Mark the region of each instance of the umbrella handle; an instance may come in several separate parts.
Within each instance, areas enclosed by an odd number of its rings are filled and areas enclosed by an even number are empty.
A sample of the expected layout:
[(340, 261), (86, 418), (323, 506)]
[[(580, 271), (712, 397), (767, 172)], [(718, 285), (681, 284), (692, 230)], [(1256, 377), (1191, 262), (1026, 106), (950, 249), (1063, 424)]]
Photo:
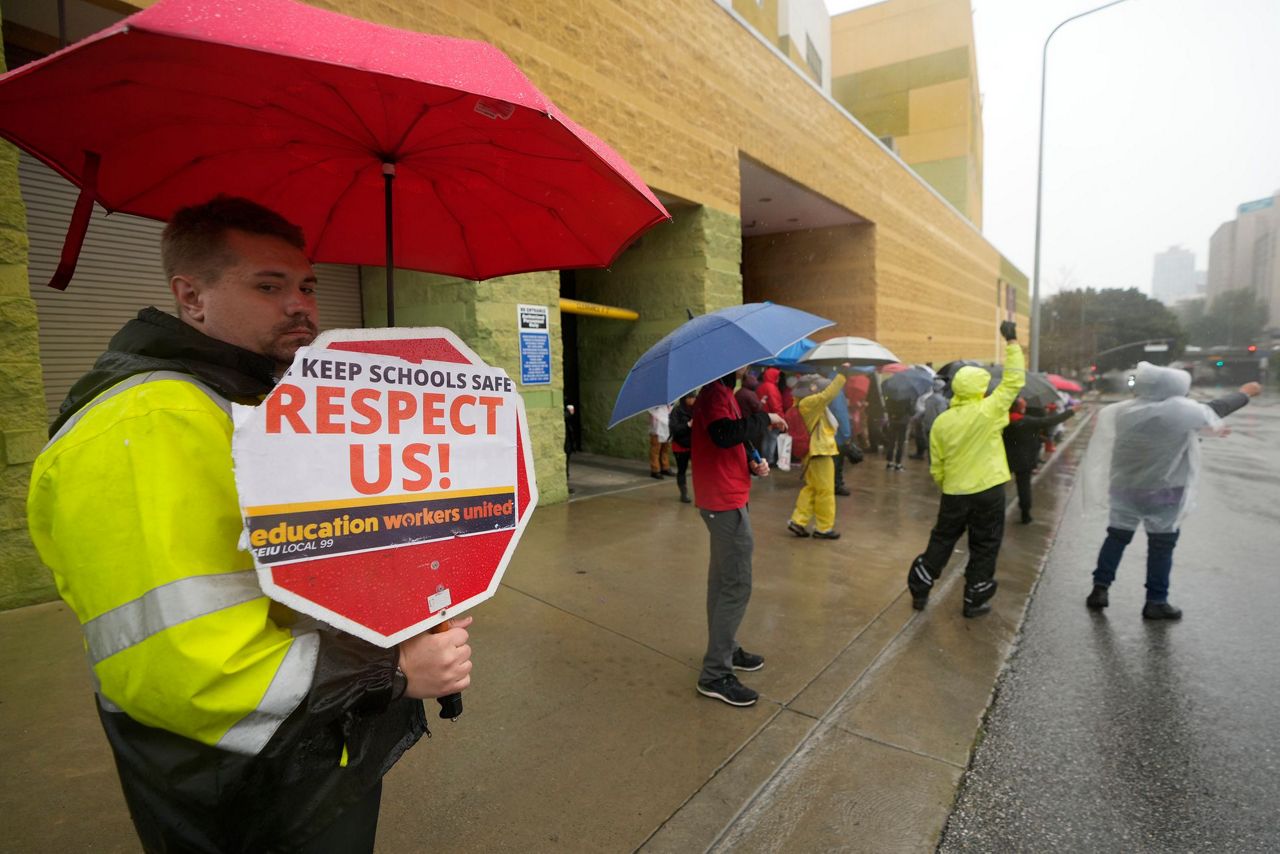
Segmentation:
[[(463, 711), (462, 695), (459, 691), (451, 694), (437, 698), (440, 708), (439, 718), (456, 721)], [(442, 633), (451, 628), (452, 621), (446, 620), (429, 630), (433, 634)]]

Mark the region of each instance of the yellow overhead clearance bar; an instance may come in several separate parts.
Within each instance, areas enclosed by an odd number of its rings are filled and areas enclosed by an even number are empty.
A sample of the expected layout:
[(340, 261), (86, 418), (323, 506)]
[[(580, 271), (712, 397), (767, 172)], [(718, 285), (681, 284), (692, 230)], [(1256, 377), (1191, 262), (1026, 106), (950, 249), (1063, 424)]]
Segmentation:
[(628, 309), (603, 305), (567, 298), (560, 298), (559, 305), (561, 313), (603, 318), (633, 321), (638, 320), (639, 314), (635, 311)]

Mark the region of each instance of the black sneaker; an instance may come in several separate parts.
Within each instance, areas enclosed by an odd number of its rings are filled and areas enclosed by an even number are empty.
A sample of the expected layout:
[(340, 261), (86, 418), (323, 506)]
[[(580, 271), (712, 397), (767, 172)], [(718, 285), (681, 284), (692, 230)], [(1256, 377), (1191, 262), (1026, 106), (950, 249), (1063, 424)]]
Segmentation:
[(732, 666), (734, 670), (751, 672), (759, 670), (763, 668), (765, 660), (763, 656), (750, 653), (740, 647), (734, 651), (732, 658)]
[(912, 597), (912, 605), (914, 610), (923, 610), (927, 603), (930, 591), (934, 583), (934, 579), (924, 565), (923, 555), (917, 557), (909, 570), (907, 584)]
[(834, 489), (834, 494), (838, 496), (850, 496), (851, 492), (847, 487), (841, 486)]
[(826, 531), (815, 530), (812, 535), (814, 538), (819, 539), (835, 540), (841, 537), (841, 533), (833, 529), (832, 530)]
[(663, 474), (659, 472), (650, 472), (650, 478), (661, 480), (663, 478)]
[(1021, 513), (1021, 524), (1025, 525), (1032, 524), (1034, 520), (1029, 512), (1025, 511)]
[(1096, 610), (1100, 610), (1109, 606), (1109, 595), (1107, 586), (1099, 585), (1094, 585), (1093, 589), (1086, 599), (1086, 605), (1089, 609)]
[(1166, 602), (1153, 602), (1149, 601), (1145, 603), (1142, 613), (1143, 619), (1150, 620), (1179, 620), (1182, 616), (1182, 610)]
[(988, 601), (995, 595), (998, 585), (997, 581), (989, 580), (966, 586), (964, 597), (963, 616), (967, 618), (977, 617), (990, 611), (991, 607)]
[(809, 537), (810, 535), (807, 529), (797, 524), (793, 521), (789, 520), (787, 524), (787, 529), (797, 537)]
[(697, 690), (702, 695), (720, 700), (732, 706), (743, 707), (754, 705), (758, 699), (758, 693), (740, 683), (736, 676), (730, 674), (708, 683), (698, 683)]

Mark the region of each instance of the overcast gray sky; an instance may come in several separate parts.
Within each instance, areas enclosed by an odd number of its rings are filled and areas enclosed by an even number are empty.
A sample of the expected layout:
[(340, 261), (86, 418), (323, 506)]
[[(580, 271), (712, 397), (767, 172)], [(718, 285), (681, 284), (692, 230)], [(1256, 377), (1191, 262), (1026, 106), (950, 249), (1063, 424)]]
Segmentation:
[[(1041, 282), (1047, 294), (1062, 285), (1150, 289), (1154, 254), (1174, 244), (1195, 251), (1198, 269), (1207, 268), (1208, 239), (1220, 223), (1234, 218), (1236, 205), (1280, 191), (1280, 0), (1130, 0), (1063, 26), (1050, 44), (1046, 123)], [(1037, 133), (1041, 51), (1046, 35), (1063, 19), (1103, 4), (1106, 0), (972, 0), (985, 131), (984, 234), (1030, 277), (1033, 265)], [(869, 5), (865, 0), (825, 0), (832, 14)]]

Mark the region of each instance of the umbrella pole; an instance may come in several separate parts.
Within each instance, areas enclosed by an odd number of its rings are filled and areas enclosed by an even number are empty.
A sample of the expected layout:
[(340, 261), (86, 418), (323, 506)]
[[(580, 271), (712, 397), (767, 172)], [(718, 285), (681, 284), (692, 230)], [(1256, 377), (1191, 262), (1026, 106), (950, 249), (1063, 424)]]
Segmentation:
[(393, 225), (393, 193), (392, 186), (396, 170), (395, 164), (384, 162), (382, 168), (384, 180), (385, 219), (386, 262), (385, 277), (386, 275), (387, 327), (395, 327), (394, 308), (394, 248)]

